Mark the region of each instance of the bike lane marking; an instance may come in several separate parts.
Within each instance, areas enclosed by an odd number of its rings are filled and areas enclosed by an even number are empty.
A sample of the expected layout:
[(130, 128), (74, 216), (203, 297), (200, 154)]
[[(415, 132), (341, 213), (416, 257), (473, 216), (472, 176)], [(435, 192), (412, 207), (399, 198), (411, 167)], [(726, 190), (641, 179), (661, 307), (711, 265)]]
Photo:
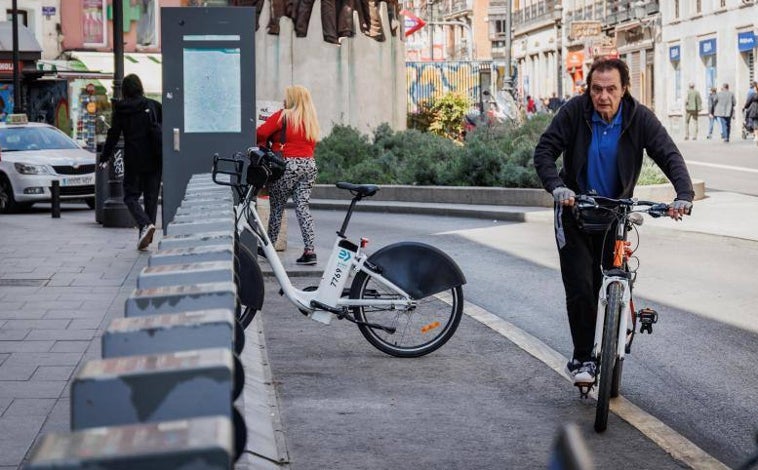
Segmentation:
[[(610, 401), (610, 411), (629, 423), (675, 459), (694, 469), (701, 469), (705, 470), (720, 469), (728, 470), (728, 467), (667, 425), (619, 395), (620, 396)], [(556, 372), (570, 382), (571, 378), (563, 371), (568, 359), (535, 337), (500, 317), (464, 299), (464, 313), (506, 338), (531, 355), (547, 365)], [(436, 295), (443, 301), (451, 303), (449, 295)], [(590, 395), (596, 400), (594, 388)]]
[(758, 169), (736, 166), (703, 162), (695, 161), (691, 161), (687, 160), (685, 164), (690, 165), (701, 166), (734, 171), (743, 172), (758, 173)]

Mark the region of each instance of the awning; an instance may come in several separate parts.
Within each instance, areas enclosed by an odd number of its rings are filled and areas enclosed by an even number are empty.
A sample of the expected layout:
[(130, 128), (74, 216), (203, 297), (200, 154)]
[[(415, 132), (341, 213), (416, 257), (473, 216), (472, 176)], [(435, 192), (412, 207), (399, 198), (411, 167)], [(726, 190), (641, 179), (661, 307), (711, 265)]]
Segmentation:
[[(124, 53), (124, 75), (134, 74), (139, 75), (146, 95), (162, 95), (162, 66), (161, 53)], [(113, 76), (114, 70), (114, 62), (113, 53), (107, 52), (70, 51), (71, 58), (80, 61), (89, 72), (99, 72)], [(99, 79), (108, 92), (112, 92), (112, 80)]]
[[(26, 60), (31, 61), (39, 59), (41, 56), (42, 48), (32, 32), (27, 28), (20, 24), (18, 26), (18, 48), (20, 61)], [(0, 22), (0, 52), (4, 56), (12, 54), (13, 48), (12, 21)]]

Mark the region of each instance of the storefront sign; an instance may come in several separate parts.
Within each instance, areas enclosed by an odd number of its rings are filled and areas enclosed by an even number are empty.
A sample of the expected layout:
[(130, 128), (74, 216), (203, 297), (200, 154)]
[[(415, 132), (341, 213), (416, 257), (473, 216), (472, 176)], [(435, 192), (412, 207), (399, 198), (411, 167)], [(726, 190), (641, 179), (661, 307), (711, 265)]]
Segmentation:
[(756, 41), (754, 32), (750, 31), (738, 33), (738, 48), (740, 52), (745, 52), (750, 51), (756, 47)]
[(599, 36), (602, 34), (602, 23), (599, 21), (573, 21), (570, 26), (569, 38), (573, 40)]
[(716, 38), (700, 41), (699, 46), (699, 52), (701, 57), (708, 57), (706, 56), (716, 55), (717, 51), (716, 46)]
[(669, 57), (670, 61), (679, 61), (680, 59), (680, 46), (676, 45), (678, 46), (671, 46), (669, 49)]
[(43, 16), (44, 16), (48, 18), (55, 15), (56, 11), (56, 7), (52, 6), (43, 6), (41, 7)]
[[(0, 75), (9, 75), (13, 74), (14, 69), (12, 60), (0, 60)], [(23, 65), (20, 61), (18, 64), (18, 69), (19, 71), (23, 69)]]
[(105, 33), (106, 20), (105, 16), (106, 10), (106, 0), (82, 0), (82, 20), (83, 41), (85, 45), (95, 45), (102, 46), (107, 44), (106, 31)]

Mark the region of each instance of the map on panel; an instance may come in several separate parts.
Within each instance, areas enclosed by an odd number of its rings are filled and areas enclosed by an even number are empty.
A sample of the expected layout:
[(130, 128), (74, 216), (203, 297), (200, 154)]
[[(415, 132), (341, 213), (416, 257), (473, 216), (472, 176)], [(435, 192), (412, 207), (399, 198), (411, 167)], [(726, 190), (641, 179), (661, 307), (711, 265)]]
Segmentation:
[(184, 94), (184, 133), (241, 133), (241, 69), (239, 48), (185, 48), (183, 52)]

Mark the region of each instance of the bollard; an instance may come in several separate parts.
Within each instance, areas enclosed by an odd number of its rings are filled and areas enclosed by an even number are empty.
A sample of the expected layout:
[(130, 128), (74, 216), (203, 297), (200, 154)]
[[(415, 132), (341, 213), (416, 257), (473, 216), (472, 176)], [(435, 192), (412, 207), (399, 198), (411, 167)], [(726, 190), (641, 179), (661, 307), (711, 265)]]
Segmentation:
[(107, 185), (108, 195), (103, 205), (102, 220), (103, 227), (129, 228), (136, 226), (127, 208), (123, 202), (123, 177), (124, 173), (123, 150), (123, 139), (121, 139), (117, 145), (112, 162), (108, 167), (108, 175), (109, 179)]
[(219, 231), (215, 232), (205, 232), (193, 234), (181, 235), (168, 235), (161, 238), (158, 245), (159, 250), (178, 248), (187, 248), (211, 245), (226, 245), (234, 242), (234, 237), (232, 233), (228, 231)]
[(84, 364), (71, 383), (71, 431), (95, 427), (160, 421), (219, 415), (232, 419), (232, 402), (239, 394), (244, 384), (244, 373), (228, 348), (214, 348), (153, 355), (132, 356), (90, 361)]
[(99, 468), (151, 470), (189, 468), (200, 470), (227, 470), (233, 467), (235, 450), (232, 422), (225, 416), (214, 416), (154, 423), (94, 428), (70, 433), (53, 433), (45, 435), (35, 447), (25, 468), (29, 470), (78, 470)]
[(60, 184), (59, 180), (52, 180), (51, 184), (51, 212), (52, 218), (60, 218)]
[[(166, 265), (204, 262), (225, 261), (232, 261), (234, 257), (234, 248), (232, 243), (224, 245), (210, 245), (193, 247), (164, 249), (156, 252), (148, 258), (148, 266), (152, 267)], [(209, 283), (214, 281), (205, 281)]]
[(234, 282), (221, 282), (219, 283), (207, 283), (184, 286), (174, 286), (134, 290), (126, 301), (125, 308), (125, 317), (130, 318), (140, 316), (168, 313), (178, 313), (184, 311), (223, 308), (237, 311), (237, 290)]
[(163, 314), (143, 317), (114, 319), (101, 337), (102, 353), (104, 359), (126, 356), (176, 352), (189, 349), (224, 348), (231, 348), (235, 322), (233, 311), (226, 309), (212, 309), (171, 314)]
[(137, 277), (137, 289), (143, 289), (217, 282), (235, 282), (234, 267), (231, 255), (224, 261), (215, 261), (192, 263), (154, 265), (144, 268)]

